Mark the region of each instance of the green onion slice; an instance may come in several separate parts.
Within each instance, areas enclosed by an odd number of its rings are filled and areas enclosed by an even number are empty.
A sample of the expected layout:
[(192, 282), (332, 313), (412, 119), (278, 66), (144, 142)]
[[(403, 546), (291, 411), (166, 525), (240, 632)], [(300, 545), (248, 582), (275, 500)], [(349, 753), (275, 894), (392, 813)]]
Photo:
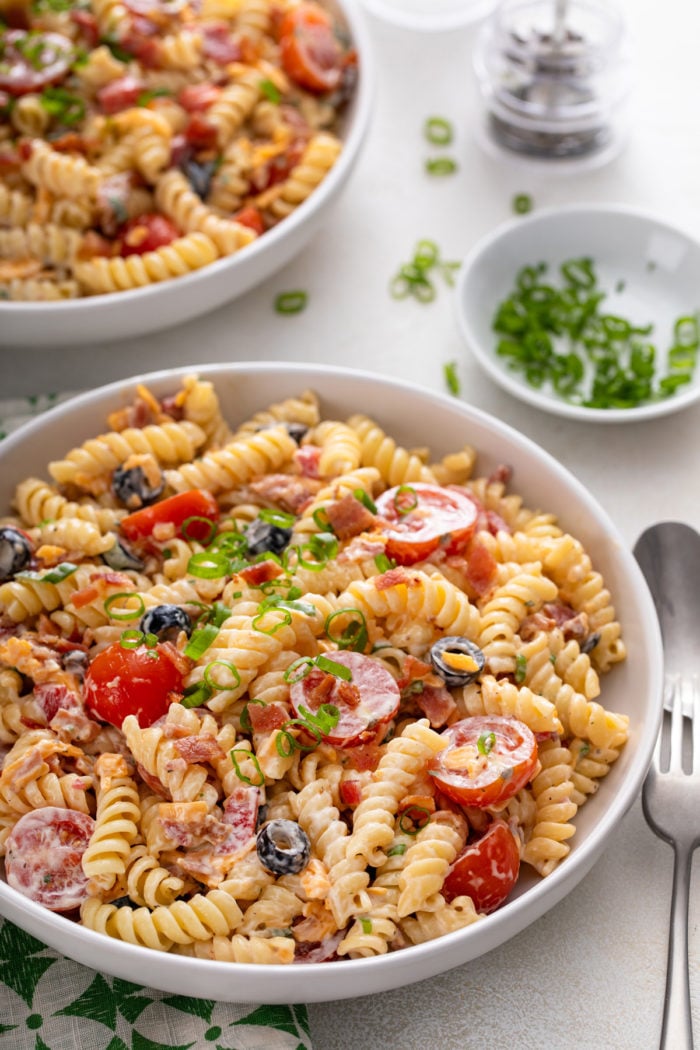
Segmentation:
[(389, 558), (385, 552), (381, 552), (375, 556), (374, 560), (377, 568), (380, 573), (386, 572), (396, 567), (396, 564), (394, 560)]
[(365, 508), (373, 514), (377, 515), (377, 509), (376, 505), (367, 492), (361, 488), (356, 488), (353, 492), (354, 497), (365, 506)]
[[(368, 643), (368, 634), (366, 618), (360, 609), (354, 608), (345, 608), (336, 611), (327, 617), (324, 627), (325, 632), (329, 640), (335, 643), (340, 650), (352, 650), (358, 652), (364, 652)], [(340, 617), (345, 621), (350, 617), (350, 622), (345, 623), (338, 633), (334, 633), (333, 622)]]
[(188, 561), (187, 572), (193, 576), (204, 579), (215, 579), (224, 577), (229, 574), (231, 566), (230, 559), (225, 553), (212, 550), (208, 550), (193, 554)]
[[(235, 748), (230, 750), (230, 755), (236, 774), (241, 781), (252, 786), (261, 787), (265, 782), (265, 778), (256, 755), (245, 748)], [(239, 754), (253, 762), (258, 778), (255, 782), (249, 777), (243, 773), (237, 757)]]
[(513, 211), (517, 214), (525, 214), (531, 211), (533, 207), (533, 199), (529, 194), (523, 193), (519, 193), (514, 196), (512, 202)]
[(453, 127), (450, 121), (444, 118), (436, 116), (432, 116), (426, 119), (424, 126), (424, 134), (426, 138), (431, 144), (442, 146), (449, 145), (453, 140)]
[(352, 681), (352, 674), (349, 668), (336, 662), (321, 653), (315, 661), (318, 668), (346, 681)]
[(305, 309), (308, 299), (308, 293), (302, 290), (296, 290), (279, 294), (276, 298), (274, 304), (276, 312), (283, 314), (296, 314), (301, 312)]
[(435, 157), (426, 160), (425, 165), (427, 173), (433, 176), (443, 176), (455, 173), (458, 169), (458, 165), (454, 159), (447, 157)]
[(486, 756), (489, 754), (495, 745), (496, 741), (495, 732), (491, 731), (490, 732), (481, 734), (477, 741), (477, 749), (480, 754)]
[(418, 497), (415, 489), (409, 485), (400, 485), (394, 495), (393, 500), (394, 507), (400, 516), (405, 516), (418, 507)]
[(211, 698), (213, 690), (202, 681), (185, 688), (182, 700), (182, 706), (189, 709), (201, 706)]
[[(208, 517), (194, 515), (187, 518), (182, 523), (181, 530), (183, 537), (188, 540), (195, 540), (205, 546), (209, 544), (216, 536), (218, 525)], [(208, 531), (206, 536), (202, 538), (198, 534), (199, 530), (192, 534), (190, 533), (190, 529), (193, 524), (204, 524)]]
[(258, 705), (264, 707), (268, 705), (265, 702), (259, 699), (250, 698), (245, 704), (240, 715), (240, 723), (241, 729), (246, 732), (251, 732), (253, 728), (251, 723), (248, 709), (251, 704)]
[(460, 384), (457, 372), (457, 363), (454, 361), (444, 364), (444, 375), (447, 387), (451, 394), (458, 396), (460, 392)]
[[(207, 664), (204, 671), (203, 680), (205, 684), (212, 690), (218, 690), (224, 692), (238, 688), (241, 684), (241, 680), (240, 675), (235, 665), (231, 662), (223, 660), (215, 660)], [(215, 667), (222, 667), (226, 669), (233, 678), (232, 684), (226, 684), (215, 679), (213, 671)]]
[[(145, 613), (145, 604), (141, 595), (133, 592), (119, 592), (109, 596), (103, 603), (104, 610), (112, 620), (131, 620), (139, 618)], [(113, 605), (123, 599), (131, 600), (135, 598), (138, 604), (136, 608), (123, 608), (114, 610)]]
[(410, 835), (415, 835), (430, 823), (431, 812), (422, 806), (412, 805), (401, 814), (398, 825), (400, 830), (404, 833)]

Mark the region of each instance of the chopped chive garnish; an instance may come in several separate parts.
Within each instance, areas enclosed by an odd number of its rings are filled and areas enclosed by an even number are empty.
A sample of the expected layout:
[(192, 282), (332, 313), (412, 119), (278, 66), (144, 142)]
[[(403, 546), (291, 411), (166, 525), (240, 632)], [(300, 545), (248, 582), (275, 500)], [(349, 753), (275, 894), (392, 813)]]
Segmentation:
[[(229, 753), (237, 777), (243, 782), (252, 786), (259, 787), (263, 786), (265, 782), (265, 777), (258, 760), (256, 756), (246, 748), (234, 748)], [(243, 773), (237, 757), (239, 755), (244, 756), (244, 758), (249, 760), (254, 764), (258, 779), (254, 781), (249, 777)]]
[[(111, 595), (104, 601), (103, 606), (105, 612), (111, 619), (118, 620), (133, 620), (141, 617), (145, 611), (145, 604), (143, 599), (140, 595), (133, 592), (120, 592)], [(113, 606), (122, 599), (131, 600), (136, 599), (137, 603), (136, 608), (124, 608), (114, 609)]]
[(527, 658), (520, 652), (516, 657), (515, 678), (516, 684), (521, 684), (525, 681), (527, 670)]

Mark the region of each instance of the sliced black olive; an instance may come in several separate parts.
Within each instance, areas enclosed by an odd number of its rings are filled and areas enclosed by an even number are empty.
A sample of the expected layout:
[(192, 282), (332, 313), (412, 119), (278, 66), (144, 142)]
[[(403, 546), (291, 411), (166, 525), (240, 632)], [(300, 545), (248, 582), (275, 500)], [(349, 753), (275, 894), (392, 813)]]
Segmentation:
[[(448, 688), (455, 688), (469, 684), (477, 679), (483, 670), (485, 663), (485, 658), (481, 649), (474, 643), (465, 637), (457, 636), (448, 636), (437, 641), (430, 650), (430, 659), (435, 670), (443, 679)], [(465, 666), (462, 670), (459, 665), (465, 657), (469, 658), (463, 662), (468, 665), (473, 661), (476, 667)], [(447, 654), (455, 654), (452, 662)]]
[(19, 530), (10, 526), (0, 527), (0, 583), (10, 579), (15, 575), (27, 567), (31, 560), (32, 554), (32, 547), (27, 537)]
[(305, 424), (298, 422), (291, 422), (287, 421), (282, 423), (277, 422), (270, 424), (266, 424), (257, 428), (260, 430), (266, 430), (282, 425), (294, 440), (299, 445), (309, 429)]
[(89, 657), (87, 653), (79, 649), (70, 650), (63, 654), (61, 658), (61, 664), (64, 670), (74, 675), (77, 679), (82, 680), (89, 664)]
[(257, 835), (256, 845), (258, 857), (262, 866), (272, 873), (278, 875), (295, 874), (303, 870), (309, 862), (311, 848), (308, 836), (296, 822), (285, 819), (274, 819), (264, 825)]
[(252, 522), (248, 527), (245, 534), (249, 554), (256, 555), (268, 552), (276, 554), (281, 554), (289, 544), (293, 533), (292, 528), (278, 526), (265, 521), (259, 518)]
[(113, 547), (101, 555), (103, 562), (113, 569), (119, 571), (131, 570), (138, 571), (142, 571), (145, 567), (144, 561), (136, 556), (130, 548), (118, 538)]
[(581, 652), (587, 654), (591, 652), (596, 647), (600, 641), (601, 636), (599, 632), (594, 632), (586, 637), (582, 642), (580, 646)]
[(121, 501), (124, 506), (135, 510), (155, 502), (162, 494), (164, 490), (164, 484), (162, 480), (155, 486), (151, 485), (142, 467), (138, 465), (133, 467), (119, 467), (114, 470), (112, 476), (112, 490), (116, 498)]
[(217, 165), (215, 161), (202, 163), (192, 159), (188, 159), (182, 164), (181, 168), (195, 193), (202, 199), (206, 198), (209, 193), (213, 176), (217, 169)]
[(162, 641), (175, 639), (180, 631), (185, 631), (189, 637), (193, 628), (191, 617), (180, 607), (173, 604), (162, 604), (149, 609), (142, 617), (139, 626), (140, 630), (147, 634), (154, 634)]

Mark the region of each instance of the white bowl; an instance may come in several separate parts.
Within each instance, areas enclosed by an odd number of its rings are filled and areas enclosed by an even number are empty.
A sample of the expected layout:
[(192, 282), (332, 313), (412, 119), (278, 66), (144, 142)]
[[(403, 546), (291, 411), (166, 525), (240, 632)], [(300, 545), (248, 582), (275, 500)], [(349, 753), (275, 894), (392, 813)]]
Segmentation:
[(697, 312), (700, 305), (700, 243), (684, 231), (647, 212), (620, 205), (575, 205), (547, 208), (507, 222), (479, 241), (463, 260), (456, 288), (457, 320), (468, 349), (491, 378), (512, 395), (546, 412), (592, 422), (632, 422), (670, 414), (690, 405), (700, 397), (700, 367), (696, 368), (692, 381), (666, 399), (631, 408), (588, 408), (568, 402), (548, 388), (532, 388), (521, 373), (511, 370), (506, 360), (495, 353), (498, 336), (491, 327), (497, 306), (513, 289), (517, 272), (524, 266), (547, 263), (545, 278), (557, 283), (559, 265), (573, 258), (588, 257), (593, 260), (600, 290), (608, 292), (604, 308), (638, 324), (654, 324), (650, 339), (656, 345), (659, 362), (664, 362), (676, 318)]
[[(563, 898), (580, 881), (600, 855), (618, 823), (639, 792), (650, 758), (661, 715), (662, 676), (661, 641), (654, 607), (639, 567), (606, 513), (578, 481), (546, 452), (505, 424), (453, 398), (425, 392), (412, 385), (358, 371), (319, 366), (259, 363), (198, 367), (198, 374), (215, 382), (226, 415), (234, 422), (248, 417), (252, 411), (310, 387), (319, 394), (326, 417), (340, 419), (358, 410), (375, 417), (390, 434), (408, 446), (429, 445), (437, 455), (472, 443), (479, 452), (478, 473), (488, 474), (501, 463), (513, 466), (513, 490), (524, 495), (527, 505), (557, 512), (562, 526), (581, 538), (612, 593), (629, 655), (604, 678), (603, 697), (608, 708), (630, 715), (630, 738), (596, 796), (578, 812), (571, 853), (548, 878), (522, 876), (511, 899), (501, 909), (460, 932), (375, 958), (289, 966), (261, 966), (200, 961), (157, 952), (109, 939), (42, 908), (0, 881), (0, 913), (42, 941), (97, 970), (172, 992), (225, 1001), (283, 1002), (326, 1001), (380, 992), (424, 979), (474, 959), (517, 934)], [(66, 402), (21, 428), (0, 444), (0, 508), (7, 506), (16, 482), (30, 474), (43, 476), (48, 456), (101, 431), (107, 413), (128, 401), (140, 381), (158, 396), (174, 391), (188, 368), (118, 382)]]
[(0, 302), (0, 346), (57, 347), (101, 342), (107, 333), (111, 339), (127, 338), (160, 330), (194, 318), (240, 296), (279, 270), (295, 256), (322, 227), (357, 162), (368, 129), (372, 108), (374, 76), (371, 46), (362, 14), (352, 0), (328, 0), (329, 9), (337, 11), (339, 21), (347, 27), (358, 53), (358, 77), (355, 92), (346, 112), (342, 131), (343, 149), (337, 162), (313, 193), (292, 214), (236, 255), (224, 258), (184, 276), (139, 289), (57, 302)]

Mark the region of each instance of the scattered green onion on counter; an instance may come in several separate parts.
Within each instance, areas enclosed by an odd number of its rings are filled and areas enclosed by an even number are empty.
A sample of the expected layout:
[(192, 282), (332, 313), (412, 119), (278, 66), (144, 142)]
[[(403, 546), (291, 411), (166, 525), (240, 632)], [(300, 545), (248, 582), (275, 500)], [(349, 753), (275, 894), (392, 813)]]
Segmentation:
[(308, 296), (306, 292), (302, 290), (289, 291), (291, 292), (280, 293), (276, 298), (274, 304), (276, 312), (283, 314), (294, 314), (299, 313), (305, 309), (308, 301)]
[(519, 193), (514, 196), (512, 202), (513, 211), (517, 214), (528, 214), (533, 208), (533, 199), (529, 194), (523, 193)]
[(444, 146), (451, 144), (453, 140), (453, 127), (450, 121), (441, 117), (433, 116), (426, 119), (424, 126), (425, 139), (433, 145)]
[(450, 285), (454, 284), (455, 272), (459, 266), (458, 262), (446, 261), (441, 259), (438, 245), (432, 240), (424, 239), (417, 242), (412, 260), (402, 265), (390, 283), (390, 292), (395, 299), (402, 299), (412, 296), (421, 302), (429, 302), (435, 298), (436, 290), (431, 278), (434, 273), (439, 274)]
[(678, 318), (674, 324), (671, 347), (665, 360), (651, 340), (653, 326), (636, 324), (626, 318), (607, 312), (603, 305), (608, 293), (599, 286), (593, 260), (583, 257), (569, 259), (559, 267), (559, 283), (547, 277), (547, 264), (523, 266), (517, 274), (514, 288), (497, 307), (492, 324), (493, 329), (500, 337), (495, 352), (507, 361), (510, 368), (523, 374), (528, 383), (535, 388), (548, 386), (568, 402), (591, 408), (630, 408), (667, 398), (692, 379), (700, 345), (700, 316), (696, 313)]
[(444, 364), (444, 375), (446, 384), (449, 391), (453, 396), (458, 396), (460, 392), (460, 384), (457, 372), (457, 364), (455, 360)]

